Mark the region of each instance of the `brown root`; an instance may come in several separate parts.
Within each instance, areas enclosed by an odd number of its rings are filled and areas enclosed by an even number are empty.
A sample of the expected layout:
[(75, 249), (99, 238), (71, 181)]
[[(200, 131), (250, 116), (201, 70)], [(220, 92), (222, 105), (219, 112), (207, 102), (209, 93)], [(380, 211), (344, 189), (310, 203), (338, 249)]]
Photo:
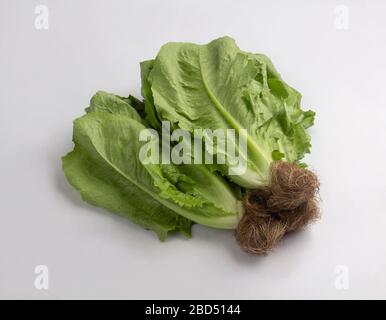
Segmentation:
[(267, 200), (267, 204), (270, 208), (280, 210), (289, 210), (297, 208), (309, 199), (313, 198), (319, 187), (319, 183), (316, 175), (309, 170), (297, 166), (297, 165), (282, 161), (277, 161), (272, 165), (271, 172), (271, 189), (270, 187), (271, 194)]
[(286, 233), (299, 230), (318, 219), (320, 216), (317, 197), (317, 192), (319, 187), (319, 183), (316, 175), (308, 169), (301, 168), (294, 164), (281, 161), (277, 161), (272, 165), (270, 187), (263, 189), (253, 190), (246, 194), (244, 201), (245, 213), (241, 219), (236, 230), (235, 235), (237, 241), (242, 249), (250, 253), (259, 254), (266, 253), (272, 250)]

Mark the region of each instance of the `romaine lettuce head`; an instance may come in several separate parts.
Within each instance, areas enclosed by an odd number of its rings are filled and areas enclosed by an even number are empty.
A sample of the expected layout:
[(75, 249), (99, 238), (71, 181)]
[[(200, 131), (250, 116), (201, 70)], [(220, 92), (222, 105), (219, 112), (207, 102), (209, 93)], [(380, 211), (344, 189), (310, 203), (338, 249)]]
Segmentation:
[[(299, 162), (310, 149), (310, 138), (306, 129), (313, 125), (315, 112), (302, 110), (300, 93), (285, 83), (266, 55), (245, 52), (239, 49), (232, 38), (224, 37), (203, 45), (188, 43), (168, 43), (161, 48), (155, 59), (141, 62), (141, 73), (143, 102), (132, 96), (122, 97), (100, 91), (93, 96), (84, 116), (74, 121), (73, 139), (75, 146), (73, 151), (63, 157), (63, 169), (68, 180), (80, 193), (85, 201), (129, 218), (143, 227), (155, 231), (160, 239), (164, 240), (169, 232), (179, 232), (189, 237), (192, 222), (218, 228), (235, 229), (235, 238), (243, 250), (257, 254), (269, 252), (286, 233), (299, 230), (320, 217), (317, 195), (319, 184), (318, 177)], [(166, 134), (166, 139), (182, 147), (192, 141), (194, 150), (188, 148), (187, 156), (193, 164), (183, 163), (179, 165), (154, 162), (143, 162), (141, 156), (145, 146), (152, 150), (163, 149), (164, 120), (172, 130), (182, 129), (188, 132), (189, 139), (182, 141), (171, 139), (177, 131)], [(208, 130), (213, 133), (219, 131), (236, 133), (235, 142), (219, 137), (208, 142)], [(246, 164), (246, 170), (235, 174), (232, 148), (235, 144), (238, 159)], [(215, 163), (202, 163), (207, 155), (215, 157)], [(221, 163), (217, 161), (224, 154), (227, 160)], [(140, 137), (144, 134), (151, 139), (145, 142)], [(195, 133), (200, 130), (206, 134), (197, 137)], [(198, 159), (200, 152), (204, 158)]]

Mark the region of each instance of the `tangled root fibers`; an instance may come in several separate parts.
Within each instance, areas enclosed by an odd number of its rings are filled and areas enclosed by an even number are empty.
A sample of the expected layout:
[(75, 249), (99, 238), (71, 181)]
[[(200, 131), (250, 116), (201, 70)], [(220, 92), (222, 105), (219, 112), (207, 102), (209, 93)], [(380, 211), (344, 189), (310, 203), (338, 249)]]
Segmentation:
[(257, 254), (262, 254), (267, 253), (273, 249), (285, 234), (302, 229), (319, 218), (320, 214), (317, 197), (319, 183), (316, 175), (308, 169), (301, 168), (294, 164), (282, 161), (275, 161), (271, 168), (271, 173), (270, 186), (264, 189), (253, 190), (247, 193), (244, 200), (245, 214), (241, 219), (236, 229), (235, 234), (236, 239), (241, 248), (247, 252)]

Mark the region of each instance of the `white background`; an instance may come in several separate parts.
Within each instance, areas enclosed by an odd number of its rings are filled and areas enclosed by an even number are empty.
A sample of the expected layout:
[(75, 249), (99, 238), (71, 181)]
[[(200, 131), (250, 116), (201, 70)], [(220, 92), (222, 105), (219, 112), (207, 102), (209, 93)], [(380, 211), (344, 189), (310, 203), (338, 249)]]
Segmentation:
[[(228, 1), (168, 0), (150, 1), (0, 0), (0, 298), (219, 298), (343, 298), (386, 298), (386, 105), (385, 101), (386, 33), (386, 3), (382, 1)], [(286, 238), (274, 253), (264, 257), (251, 256), (239, 250), (231, 232), (194, 226), (192, 239), (173, 237), (161, 244), (153, 233), (143, 230), (130, 222), (82, 202), (78, 194), (67, 183), (62, 173), (60, 157), (72, 149), (72, 120), (82, 114), (92, 94), (101, 89), (123, 95), (133, 94), (140, 96), (139, 62), (154, 57), (161, 45), (169, 41), (186, 41), (204, 43), (223, 35), (233, 36), (242, 49), (269, 55), (285, 80), (304, 94), (303, 106), (317, 111), (316, 126), (311, 130), (314, 151), (307, 161), (320, 177), (323, 219), (307, 231)], [(49, 290), (38, 290), (34, 287), (35, 265), (47, 265), (49, 269)], [(49, 30), (36, 30), (34, 8), (40, 4), (47, 5), (49, 10)], [(334, 9), (343, 3), (349, 9), (349, 29), (336, 29)], [(339, 290), (339, 275), (333, 272), (341, 264), (348, 270), (349, 289)]]

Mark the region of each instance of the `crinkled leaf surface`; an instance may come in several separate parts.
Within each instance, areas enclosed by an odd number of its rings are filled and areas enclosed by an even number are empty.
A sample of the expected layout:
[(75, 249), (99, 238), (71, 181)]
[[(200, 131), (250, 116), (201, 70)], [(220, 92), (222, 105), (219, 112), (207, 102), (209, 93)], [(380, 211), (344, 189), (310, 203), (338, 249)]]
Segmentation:
[[(268, 182), (270, 162), (281, 158), (291, 162), (298, 162), (310, 148), (310, 139), (305, 129), (312, 125), (314, 116), (312, 111), (304, 112), (300, 107), (301, 95), (283, 81), (268, 58), (263, 55), (244, 52), (237, 47), (233, 39), (225, 36), (206, 45), (198, 45), (190, 43), (169, 43), (163, 46), (154, 61), (147, 62), (142, 74), (143, 93), (150, 106), (156, 109), (158, 119), (171, 121), (173, 125), (191, 131), (198, 128), (215, 130), (219, 128), (234, 129), (238, 132), (242, 129), (246, 129), (248, 133), (247, 153), (248, 167), (246, 174), (239, 176), (230, 176), (230, 178), (242, 186), (249, 188), (265, 186)], [(228, 174), (228, 170), (221, 168), (223, 174)]]

